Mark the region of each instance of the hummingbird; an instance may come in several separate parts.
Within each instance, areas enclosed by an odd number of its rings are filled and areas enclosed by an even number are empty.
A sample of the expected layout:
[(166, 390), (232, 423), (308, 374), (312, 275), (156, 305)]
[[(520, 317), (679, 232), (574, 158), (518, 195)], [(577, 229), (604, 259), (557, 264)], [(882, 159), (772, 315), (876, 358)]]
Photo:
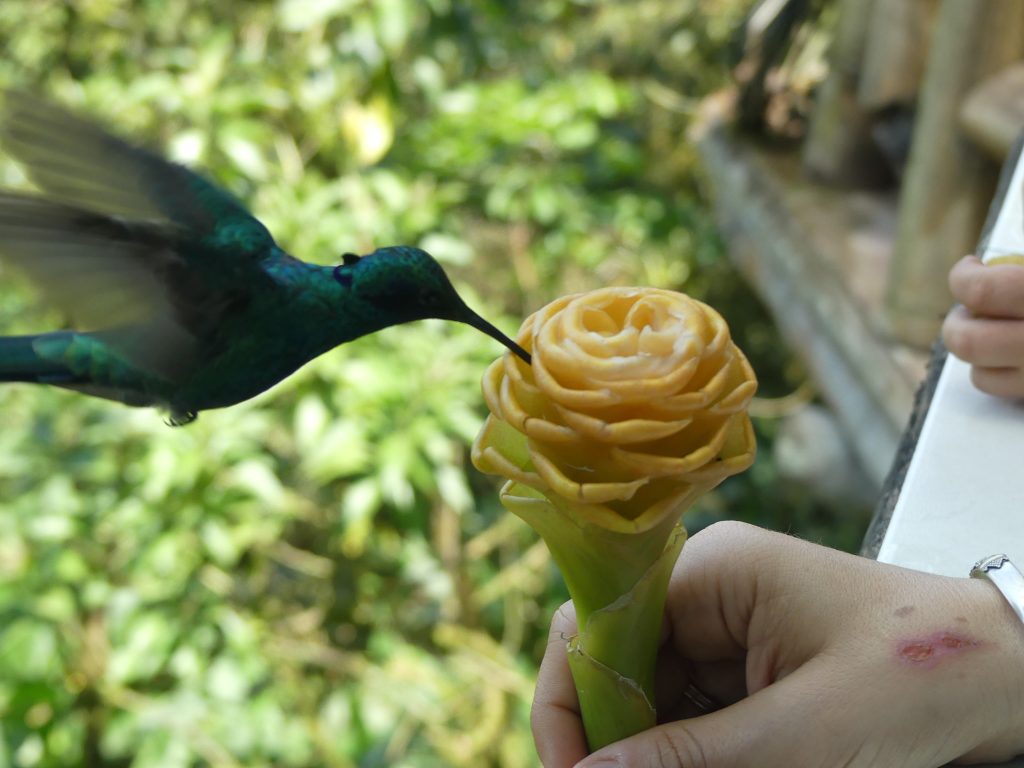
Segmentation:
[(0, 190), (0, 258), (26, 274), (45, 297), (69, 316), (73, 329), (0, 338), (0, 381), (45, 383), (134, 406), (154, 406), (166, 412), (170, 426), (191, 423), (200, 411), (231, 406), (270, 388), (309, 361), (339, 345), (390, 326), (430, 317), (465, 323), (489, 335), (528, 363), (531, 355), (465, 304), (436, 260), (420, 248), (403, 245), (379, 248), (364, 256), (345, 253), (336, 267), (299, 261), (279, 247), (268, 230), (230, 193), (193, 171), (28, 93), (10, 92), (0, 113), (0, 143), (23, 167), (42, 195)]

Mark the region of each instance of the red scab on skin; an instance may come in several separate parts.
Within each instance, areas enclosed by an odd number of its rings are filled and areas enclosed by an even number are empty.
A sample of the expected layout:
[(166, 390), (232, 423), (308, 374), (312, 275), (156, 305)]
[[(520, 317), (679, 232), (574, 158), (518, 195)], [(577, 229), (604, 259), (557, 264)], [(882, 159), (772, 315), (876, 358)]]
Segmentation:
[(945, 631), (940, 631), (922, 638), (902, 641), (897, 644), (897, 658), (902, 662), (916, 667), (931, 668), (940, 663), (944, 657), (982, 647), (983, 643), (960, 633)]

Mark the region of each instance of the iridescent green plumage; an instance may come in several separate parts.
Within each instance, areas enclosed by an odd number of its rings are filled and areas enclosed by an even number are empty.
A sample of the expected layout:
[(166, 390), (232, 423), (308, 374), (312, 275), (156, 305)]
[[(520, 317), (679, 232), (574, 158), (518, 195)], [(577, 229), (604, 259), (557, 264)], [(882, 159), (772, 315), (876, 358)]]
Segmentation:
[(23, 271), (75, 322), (76, 330), (0, 339), (0, 380), (53, 384), (132, 405), (152, 405), (168, 409), (172, 424), (189, 422), (200, 410), (230, 406), (267, 389), (313, 358), (344, 342), (389, 326), (429, 317), (463, 322), (482, 330), (528, 361), (529, 355), (464, 304), (435, 260), (420, 249), (402, 246), (379, 249), (366, 257), (349, 256), (336, 268), (303, 263), (280, 249), (264, 226), (229, 194), (184, 167), (114, 137), (93, 124), (21, 93), (7, 95), (0, 118), (0, 142), (25, 168), (46, 197), (0, 191), (0, 257)]

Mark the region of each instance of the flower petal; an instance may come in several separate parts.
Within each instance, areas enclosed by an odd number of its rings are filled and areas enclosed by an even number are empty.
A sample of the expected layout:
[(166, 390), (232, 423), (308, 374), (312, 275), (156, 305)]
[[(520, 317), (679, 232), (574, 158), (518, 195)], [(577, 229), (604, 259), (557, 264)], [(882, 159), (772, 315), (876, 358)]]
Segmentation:
[(602, 443), (625, 444), (654, 440), (674, 434), (691, 423), (693, 418), (666, 420), (635, 418), (616, 421), (608, 421), (586, 413), (572, 410), (556, 404), (560, 416), (566, 425), (585, 437)]
[(564, 471), (565, 467), (552, 461), (545, 454), (538, 451), (531, 451), (531, 459), (539, 474), (555, 494), (565, 500), (590, 504), (600, 504), (618, 500), (627, 500), (633, 497), (637, 490), (648, 482), (647, 478), (622, 482), (593, 482), (581, 483), (570, 478)]

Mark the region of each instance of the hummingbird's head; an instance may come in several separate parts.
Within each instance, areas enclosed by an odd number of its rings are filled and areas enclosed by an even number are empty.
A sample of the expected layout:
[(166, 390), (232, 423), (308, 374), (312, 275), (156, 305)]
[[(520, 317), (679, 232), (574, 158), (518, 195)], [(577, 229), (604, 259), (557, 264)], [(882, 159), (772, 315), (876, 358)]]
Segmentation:
[(378, 249), (366, 256), (344, 255), (342, 264), (334, 269), (335, 280), (357, 293), (360, 298), (376, 307), (396, 324), (422, 319), (433, 318), (462, 322), (472, 326), (497, 340), (529, 364), (531, 356), (512, 340), (469, 308), (455, 290), (439, 263), (425, 251), (411, 246), (396, 246)]

